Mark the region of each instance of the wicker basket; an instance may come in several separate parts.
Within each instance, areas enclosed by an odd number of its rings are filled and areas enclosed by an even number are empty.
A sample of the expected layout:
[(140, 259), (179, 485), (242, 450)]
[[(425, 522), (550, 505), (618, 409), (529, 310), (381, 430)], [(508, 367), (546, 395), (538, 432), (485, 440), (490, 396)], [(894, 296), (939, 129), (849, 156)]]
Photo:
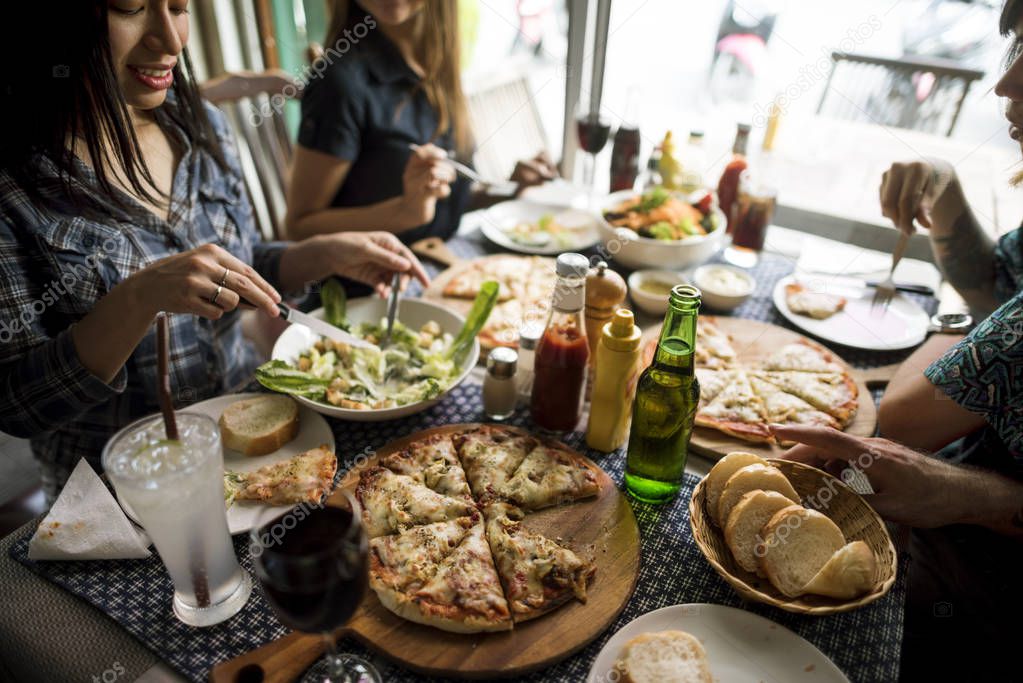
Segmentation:
[(705, 479), (695, 487), (689, 504), (690, 522), (695, 541), (712, 566), (743, 598), (767, 604), (791, 612), (815, 615), (834, 614), (862, 607), (882, 597), (893, 585), (896, 577), (897, 559), (894, 546), (884, 523), (863, 498), (838, 479), (816, 468), (787, 460), (770, 460), (789, 480), (805, 505), (829, 516), (841, 529), (847, 541), (861, 540), (867, 543), (877, 558), (876, 588), (869, 593), (849, 601), (808, 594), (797, 598), (789, 598), (773, 587), (767, 579), (745, 571), (736, 564), (725, 542), (722, 530), (713, 524), (705, 509)]

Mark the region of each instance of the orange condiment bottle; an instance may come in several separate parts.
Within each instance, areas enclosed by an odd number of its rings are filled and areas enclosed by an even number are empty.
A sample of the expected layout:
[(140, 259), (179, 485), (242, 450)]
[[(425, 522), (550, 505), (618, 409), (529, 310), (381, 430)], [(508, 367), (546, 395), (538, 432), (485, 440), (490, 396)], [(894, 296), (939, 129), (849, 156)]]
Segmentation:
[(733, 157), (726, 166), (720, 178), (717, 191), (720, 207), (727, 219), (727, 232), (731, 233), (734, 227), (734, 208), (738, 193), (738, 187), (741, 174), (748, 168), (748, 162), (746, 157), (750, 128), (749, 124), (741, 123), (737, 125), (736, 137), (733, 146)]

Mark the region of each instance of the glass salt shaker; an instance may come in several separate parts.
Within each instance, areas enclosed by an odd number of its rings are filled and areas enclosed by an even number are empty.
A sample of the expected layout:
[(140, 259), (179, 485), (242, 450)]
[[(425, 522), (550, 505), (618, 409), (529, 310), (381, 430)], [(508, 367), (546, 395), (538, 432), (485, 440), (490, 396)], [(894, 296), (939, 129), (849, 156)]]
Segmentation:
[(497, 347), (490, 352), (487, 361), (487, 373), (483, 385), (483, 401), (484, 411), (488, 419), (499, 421), (507, 419), (514, 414), (518, 400), (518, 392), (516, 378), (518, 355), (515, 350), (505, 347)]
[(519, 405), (528, 406), (531, 400), (532, 387), (534, 376), (534, 368), (535, 350), (544, 330), (543, 323), (531, 322), (523, 325), (520, 330), (518, 360), (516, 376), (516, 380)]

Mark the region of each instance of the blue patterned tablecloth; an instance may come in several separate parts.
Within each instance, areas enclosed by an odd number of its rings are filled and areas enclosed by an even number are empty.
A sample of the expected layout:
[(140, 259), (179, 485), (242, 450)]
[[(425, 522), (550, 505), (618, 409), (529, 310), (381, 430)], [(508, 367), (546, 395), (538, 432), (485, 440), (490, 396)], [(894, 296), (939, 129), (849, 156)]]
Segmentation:
[[(603, 644), (626, 623), (652, 610), (682, 603), (713, 603), (737, 606), (763, 615), (787, 627), (813, 643), (855, 682), (897, 681), (903, 626), (907, 561), (903, 556), (895, 585), (884, 598), (867, 607), (849, 613), (825, 617), (798, 616), (740, 599), (715, 573), (692, 540), (686, 505), (697, 479), (687, 474), (683, 488), (675, 502), (660, 507), (632, 503), (641, 531), (641, 570), (635, 593), (616, 622), (589, 646), (562, 662), (526, 678), (530, 681), (582, 681)], [(181, 624), (171, 613), (172, 584), (159, 559), (87, 562), (33, 562), (27, 559), (28, 533), (11, 548), (11, 556), (45, 578), (56, 583), (103, 611), (179, 672), (193, 681), (204, 681), (213, 666), (280, 637), (287, 630), (277, 621), (258, 586), (243, 611), (225, 623), (208, 629), (194, 629)], [(345, 423), (331, 420), (343, 471), (356, 455), (379, 448), (399, 437), (434, 426), (483, 420), (479, 385), (467, 384), (454, 389), (439, 405), (419, 415), (386, 423)], [(775, 282), (793, 270), (792, 261), (768, 253), (753, 272), (759, 284), (756, 292), (734, 315), (789, 326), (772, 307), (771, 292)], [(605, 455), (586, 450), (583, 435), (577, 431), (564, 439), (571, 446), (589, 454), (621, 487), (625, 453)], [(909, 352), (878, 353), (839, 348), (838, 352), (855, 366), (870, 367), (901, 361)], [(486, 252), (487, 247), (479, 240), (460, 238), (450, 242), (456, 253), (469, 258)], [(401, 683), (423, 679), (376, 657), (387, 681)], [(244, 569), (252, 571), (243, 535), (235, 541)], [(346, 650), (372, 655), (355, 642), (342, 643)], [(920, 296), (917, 300), (931, 313), (935, 300)], [(528, 427), (528, 420), (521, 414), (510, 423)]]

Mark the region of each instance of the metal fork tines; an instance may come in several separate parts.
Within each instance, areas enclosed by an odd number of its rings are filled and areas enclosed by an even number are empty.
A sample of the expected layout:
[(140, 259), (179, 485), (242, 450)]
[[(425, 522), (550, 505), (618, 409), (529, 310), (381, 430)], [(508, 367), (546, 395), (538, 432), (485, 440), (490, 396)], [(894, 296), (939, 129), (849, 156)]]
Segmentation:
[(896, 288), (893, 277), (896, 269), (904, 253), (910, 237), (908, 233), (900, 231), (900, 235), (897, 243), (892, 253), (892, 265), (888, 275), (885, 279), (876, 286), (874, 295), (871, 305), (872, 310), (883, 314), (887, 309), (896, 294)]

